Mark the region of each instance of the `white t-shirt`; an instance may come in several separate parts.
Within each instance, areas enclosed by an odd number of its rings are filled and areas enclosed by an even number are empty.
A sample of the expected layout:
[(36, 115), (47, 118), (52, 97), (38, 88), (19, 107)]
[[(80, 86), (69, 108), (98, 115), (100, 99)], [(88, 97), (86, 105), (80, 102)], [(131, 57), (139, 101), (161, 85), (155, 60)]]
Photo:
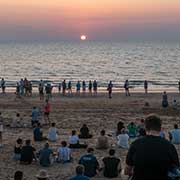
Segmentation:
[(172, 136), (172, 141), (170, 141), (174, 144), (180, 144), (180, 129), (173, 129), (175, 130), (171, 130), (170, 133)]
[(57, 133), (57, 129), (55, 127), (51, 127), (50, 129), (49, 127), (48, 135), (48, 139), (51, 141), (56, 141), (58, 137)]
[(72, 135), (74, 136), (70, 136), (69, 139), (69, 144), (77, 144), (79, 141), (79, 139), (77, 135)]
[(118, 135), (117, 139), (118, 137), (118, 146), (123, 148), (128, 149), (129, 147), (129, 136), (126, 134), (122, 134)]
[(66, 147), (60, 147), (59, 149), (58, 147), (58, 152), (59, 156), (58, 157), (58, 161), (69, 161), (71, 157), (71, 152), (70, 148)]

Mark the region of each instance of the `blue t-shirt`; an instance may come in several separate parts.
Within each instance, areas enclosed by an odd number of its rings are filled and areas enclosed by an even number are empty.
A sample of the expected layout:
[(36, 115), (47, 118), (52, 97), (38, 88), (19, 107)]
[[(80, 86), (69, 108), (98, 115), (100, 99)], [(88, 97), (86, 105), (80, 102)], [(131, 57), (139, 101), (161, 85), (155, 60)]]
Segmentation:
[(77, 175), (69, 179), (72, 180), (88, 180), (90, 179), (86, 176), (82, 175)]
[(41, 140), (42, 136), (41, 131), (39, 127), (36, 127), (34, 130), (34, 140), (36, 141)]
[(32, 121), (38, 121), (39, 115), (39, 111), (36, 107), (35, 109), (32, 109)]
[(84, 165), (85, 169), (84, 175), (90, 177), (92, 177), (96, 175), (96, 171), (99, 166), (99, 164), (96, 158), (93, 154), (89, 154), (82, 156), (79, 161), (79, 165), (80, 164)]
[(49, 166), (51, 162), (50, 161), (50, 157), (53, 152), (51, 149), (45, 148), (41, 150), (40, 150), (39, 154), (41, 155), (39, 156), (40, 164), (43, 166)]

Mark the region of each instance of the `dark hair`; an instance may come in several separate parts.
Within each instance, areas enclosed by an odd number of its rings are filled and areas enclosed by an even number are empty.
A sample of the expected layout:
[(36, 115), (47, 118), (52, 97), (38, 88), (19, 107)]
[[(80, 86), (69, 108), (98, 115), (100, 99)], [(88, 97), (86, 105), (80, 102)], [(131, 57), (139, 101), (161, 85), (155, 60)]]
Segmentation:
[(115, 150), (114, 149), (110, 149), (109, 151), (109, 155), (113, 156), (115, 154)]
[(83, 124), (83, 127), (87, 127), (87, 125), (85, 124)]
[(67, 146), (67, 142), (66, 141), (62, 141), (61, 144), (64, 148), (65, 147)]
[(16, 140), (17, 144), (22, 144), (22, 142), (23, 142), (21, 138), (19, 138)]
[(26, 139), (26, 145), (30, 145), (31, 141), (29, 138), (27, 141)]
[(38, 121), (37, 126), (39, 127), (41, 125)]
[(72, 136), (76, 134), (76, 131), (74, 130), (72, 130)]
[(84, 172), (84, 166), (80, 165), (79, 164), (76, 168), (76, 174), (78, 175), (82, 175)]
[(0, 111), (0, 116), (2, 114)]
[(92, 148), (88, 148), (87, 151), (89, 153), (93, 152), (95, 150)]
[(21, 171), (16, 171), (14, 175), (14, 180), (22, 180), (23, 176), (23, 172)]
[(56, 127), (54, 126), (57, 124), (53, 123), (51, 125), (52, 127)]
[(49, 148), (49, 143), (47, 141), (47, 144), (46, 142), (44, 146), (47, 148)]
[(16, 113), (16, 116), (19, 117), (21, 115), (18, 113)]
[(101, 130), (100, 134), (103, 136), (105, 135), (105, 130)]
[(177, 129), (178, 129), (178, 124), (174, 124), (174, 128)]
[(153, 130), (156, 131), (160, 132), (161, 130), (161, 121), (159, 117), (155, 115), (152, 115), (148, 116), (145, 120), (145, 126), (147, 131)]

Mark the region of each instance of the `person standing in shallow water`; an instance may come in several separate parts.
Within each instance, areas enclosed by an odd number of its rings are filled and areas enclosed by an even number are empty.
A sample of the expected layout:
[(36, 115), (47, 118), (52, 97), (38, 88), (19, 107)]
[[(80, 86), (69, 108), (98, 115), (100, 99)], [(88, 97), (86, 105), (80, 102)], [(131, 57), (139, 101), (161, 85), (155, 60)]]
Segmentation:
[(94, 79), (93, 86), (94, 95), (97, 96), (97, 81), (95, 80)]
[(84, 80), (82, 83), (82, 88), (84, 96), (86, 92), (86, 82)]
[(63, 80), (62, 85), (62, 93), (64, 97), (66, 93), (66, 80)]
[(72, 84), (70, 80), (68, 83), (68, 94), (71, 95), (72, 95)]
[(180, 81), (179, 79), (178, 85), (179, 95), (180, 93)]
[(126, 96), (130, 96), (129, 87), (129, 82), (130, 81), (126, 80), (124, 86)]
[(109, 98), (112, 98), (112, 91), (113, 85), (111, 80), (110, 83), (109, 83), (107, 88), (109, 96)]
[(89, 94), (92, 95), (92, 81), (90, 79), (88, 87), (89, 91)]
[(149, 93), (148, 92), (148, 81), (146, 79), (144, 82), (144, 86), (145, 94)]
[(1, 83), (2, 93), (5, 93), (5, 89), (6, 87), (4, 78), (2, 78)]

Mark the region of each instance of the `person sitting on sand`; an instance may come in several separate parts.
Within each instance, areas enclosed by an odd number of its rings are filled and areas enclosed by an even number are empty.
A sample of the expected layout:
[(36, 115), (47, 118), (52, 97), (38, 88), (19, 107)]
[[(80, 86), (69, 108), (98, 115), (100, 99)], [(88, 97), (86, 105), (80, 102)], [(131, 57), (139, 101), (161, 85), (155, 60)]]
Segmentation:
[(54, 123), (52, 123), (51, 126), (48, 131), (48, 136), (47, 137), (49, 141), (56, 142), (58, 138), (58, 131), (56, 127), (56, 124)]
[(169, 137), (170, 141), (174, 144), (180, 144), (180, 129), (178, 128), (178, 124), (175, 124), (174, 127), (174, 129), (169, 132)]
[(25, 144), (26, 145), (22, 147), (21, 156), (20, 163), (23, 164), (31, 164), (33, 161), (34, 158), (36, 160), (35, 152), (36, 150), (33, 146), (32, 148), (31, 141), (32, 140), (26, 140)]
[(50, 125), (50, 117), (49, 119), (51, 108), (51, 106), (48, 99), (46, 99), (44, 107), (44, 119), (46, 124), (48, 124), (49, 123)]
[(88, 148), (87, 150), (87, 154), (83, 155), (80, 159), (79, 162), (79, 164), (84, 166), (85, 170), (84, 175), (88, 177), (92, 177), (96, 175), (99, 169), (99, 164), (96, 157), (95, 157), (93, 153), (94, 151), (94, 149), (92, 148)]
[(10, 126), (13, 128), (20, 128), (24, 126), (21, 124), (22, 118), (21, 118), (19, 113), (16, 113), (16, 116), (14, 117)]
[(97, 143), (96, 148), (99, 149), (108, 149), (109, 148), (109, 144), (108, 137), (106, 135), (105, 130), (101, 130), (100, 135), (97, 140)]
[(118, 142), (118, 147), (126, 149), (130, 148), (129, 147), (129, 137), (124, 128), (123, 130), (122, 128), (121, 132), (122, 133), (117, 136)]
[(37, 123), (36, 126), (33, 131), (34, 139), (34, 141), (40, 141), (47, 140), (47, 138), (43, 137), (43, 133), (41, 129), (41, 124), (39, 123)]
[(0, 147), (4, 146), (2, 145), (2, 141), (3, 127), (3, 118), (1, 112), (0, 113)]
[(72, 180), (91, 180), (86, 176), (84, 176), (84, 166), (80, 165), (79, 164), (76, 168), (76, 176), (74, 176), (71, 178), (69, 179)]
[(69, 138), (69, 142), (70, 146), (68, 147), (73, 148), (85, 148), (86, 149), (88, 145), (84, 144), (80, 144), (79, 141), (79, 139), (77, 135), (76, 136), (76, 131), (74, 130), (73, 129), (72, 134)]
[(137, 126), (137, 135), (138, 137), (140, 135), (140, 131), (142, 136), (143, 130), (145, 133), (145, 126), (144, 119), (141, 119), (139, 124)]
[(67, 142), (66, 141), (62, 141), (61, 143), (61, 147), (58, 148), (57, 153), (58, 153), (57, 162), (62, 163), (72, 162), (71, 161), (72, 159), (71, 154), (71, 150), (68, 146), (67, 148)]
[(14, 149), (13, 156), (13, 160), (18, 161), (21, 159), (21, 155), (23, 140), (20, 138), (19, 137), (16, 141), (16, 143)]
[(32, 118), (32, 119), (31, 123), (32, 127), (36, 124), (39, 123), (39, 119), (40, 113), (38, 108), (34, 106), (32, 109), (32, 116), (31, 114)]
[(47, 170), (40, 170), (38, 174), (39, 175), (36, 175), (37, 180), (49, 180), (49, 176)]
[(166, 91), (164, 91), (162, 97), (162, 107), (166, 108), (167, 106), (168, 108), (168, 97)]
[(103, 173), (104, 177), (110, 178), (114, 178), (118, 177), (118, 176), (121, 172), (121, 160), (117, 157), (115, 157), (115, 151), (114, 149), (110, 149), (109, 152), (109, 156), (107, 157), (105, 157), (102, 159), (103, 163)]
[(132, 123), (128, 124), (127, 129), (128, 129), (128, 133), (129, 137), (133, 138), (137, 136), (137, 127), (135, 123), (134, 122), (130, 122)]
[(93, 135), (89, 134), (89, 129), (86, 124), (83, 124), (83, 125), (80, 130), (80, 133), (79, 138), (85, 139), (92, 138), (92, 136)]
[(121, 130), (125, 128), (124, 123), (121, 121), (119, 121), (117, 125), (117, 129), (116, 133), (117, 137), (120, 133), (121, 135)]
[[(23, 172), (21, 171), (16, 171), (14, 175), (14, 180), (23, 180)], [(25, 180), (25, 179), (24, 178), (24, 180)]]
[(51, 160), (53, 153), (54, 152), (50, 149), (49, 148), (49, 143), (45, 143), (44, 148), (39, 151), (39, 161), (41, 166), (46, 167), (50, 166), (52, 161)]

